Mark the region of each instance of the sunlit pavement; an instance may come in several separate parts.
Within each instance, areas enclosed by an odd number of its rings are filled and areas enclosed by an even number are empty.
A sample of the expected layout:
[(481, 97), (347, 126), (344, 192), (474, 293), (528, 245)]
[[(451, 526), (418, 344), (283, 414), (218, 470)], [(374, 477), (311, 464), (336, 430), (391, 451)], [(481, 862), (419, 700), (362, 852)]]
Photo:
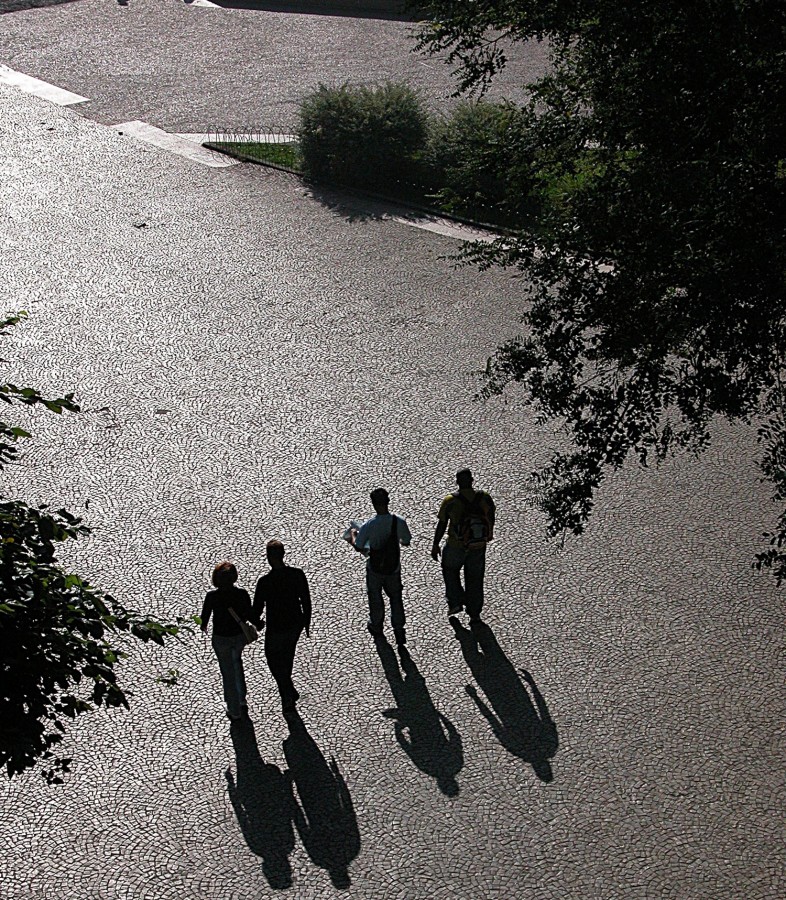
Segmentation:
[[(450, 898), (761, 898), (782, 896), (785, 743), (782, 594), (749, 563), (775, 513), (756, 474), (752, 432), (721, 426), (704, 458), (672, 460), (659, 471), (625, 470), (604, 486), (588, 534), (561, 550), (544, 540), (545, 520), (532, 506), (524, 476), (546, 460), (560, 438), (515, 401), (473, 402), (478, 372), (497, 343), (516, 333), (525, 285), (505, 274), (456, 269), (448, 258), (459, 242), (311, 192), (296, 178), (245, 165), (214, 170), (0, 85), (3, 307), (28, 309), (29, 317), (3, 345), (4, 379), (56, 392), (76, 391), (84, 412), (70, 416), (37, 415), (21, 462), (4, 473), (4, 491), (84, 511), (95, 535), (67, 552), (75, 568), (130, 605), (170, 616), (197, 612), (214, 562), (230, 557), (247, 587), (264, 571), (264, 542), (278, 536), (311, 579), (315, 600), (314, 630), (295, 661), (302, 720), (283, 721), (260, 646), (246, 652), (251, 721), (233, 728), (224, 716), (215, 658), (200, 633), (165, 651), (134, 648), (121, 671), (136, 695), (130, 712), (96, 713), (75, 724), (66, 744), (74, 769), (63, 787), (48, 787), (34, 774), (2, 783), (0, 897), (11, 900), (309, 897)], [(446, 618), (439, 569), (428, 555), (436, 508), (464, 464), (499, 503), (498, 535), (488, 551), (486, 629), (476, 634)], [(339, 538), (348, 521), (370, 513), (368, 490), (382, 484), (416, 536), (403, 561), (410, 652), (374, 644), (366, 633), (362, 563)], [(175, 686), (155, 681), (175, 669)]]

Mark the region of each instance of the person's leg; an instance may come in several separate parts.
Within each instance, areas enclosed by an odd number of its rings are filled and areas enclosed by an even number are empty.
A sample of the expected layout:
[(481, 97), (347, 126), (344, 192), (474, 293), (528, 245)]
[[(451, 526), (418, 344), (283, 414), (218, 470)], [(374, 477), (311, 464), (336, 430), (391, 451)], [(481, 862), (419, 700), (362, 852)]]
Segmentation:
[(286, 707), (292, 707), (297, 700), (299, 699), (300, 695), (294, 685), (292, 677), (294, 660), (296, 648), (301, 633), (300, 629), (287, 632), (282, 636), (281, 667), (282, 665), (282, 680), (286, 685), (286, 696), (282, 692), (282, 704)]
[(463, 547), (446, 543), (442, 552), (442, 571), (445, 584), (446, 596), (449, 612), (460, 612), (465, 602), (465, 592), (461, 582), (460, 570), (464, 563), (465, 551)]
[(292, 632), (266, 632), (265, 643), (265, 654), (272, 675), (277, 685), (284, 707), (292, 704), (298, 695), (291, 680), (295, 648), (300, 631)]
[(227, 713), (231, 718), (239, 718), (241, 714), (241, 698), (238, 691), (234, 653), (234, 643), (233, 637), (213, 636), (212, 645), (217, 658), (222, 680), (223, 692), (226, 705)]
[(466, 608), (471, 620), (479, 620), (483, 606), (484, 598), (485, 548), (467, 550), (464, 568), (466, 589)]
[(396, 571), (385, 577), (383, 586), (389, 600), (391, 624), (399, 644), (406, 644), (405, 631), (406, 617), (403, 602), (403, 588), (400, 567)]
[(369, 610), (368, 630), (374, 634), (381, 634), (384, 624), (384, 604), (382, 595), (383, 579), (382, 575), (373, 571), (368, 564), (366, 567), (366, 581)]
[(246, 640), (244, 635), (240, 634), (234, 638), (233, 655), (233, 659), (236, 691), (240, 701), (241, 710), (247, 707), (246, 699), (247, 693), (247, 688), (242, 657), (242, 653), (246, 645)]

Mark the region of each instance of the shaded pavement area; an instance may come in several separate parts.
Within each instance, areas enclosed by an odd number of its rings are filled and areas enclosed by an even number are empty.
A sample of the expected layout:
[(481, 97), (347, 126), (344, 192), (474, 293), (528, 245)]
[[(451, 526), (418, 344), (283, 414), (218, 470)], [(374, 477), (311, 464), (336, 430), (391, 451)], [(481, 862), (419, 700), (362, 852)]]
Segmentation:
[[(548, 542), (524, 480), (562, 438), (511, 397), (473, 402), (487, 354), (516, 331), (526, 286), (506, 273), (454, 268), (455, 239), (320, 203), (296, 178), (243, 165), (221, 170), (202, 167), (0, 84), (1, 306), (30, 313), (3, 347), (3, 379), (53, 392), (75, 391), (84, 412), (61, 417), (20, 410), (17, 421), (34, 431), (19, 462), (4, 472), (4, 491), (82, 512), (95, 534), (66, 550), (68, 564), (127, 603), (168, 616), (198, 612), (214, 562), (231, 557), (246, 588), (265, 570), (264, 542), (278, 536), (311, 579), (314, 601), (313, 635), (300, 641), (295, 669), (301, 718), (285, 722), (259, 646), (245, 652), (251, 719), (233, 726), (224, 718), (216, 661), (201, 633), (167, 649), (135, 647), (120, 671), (134, 694), (130, 712), (102, 711), (75, 723), (65, 745), (75, 764), (65, 784), (51, 789), (33, 774), (0, 784), (1, 900), (312, 897), (427, 898), (772, 898), (784, 894), (783, 831), (786, 761), (782, 595), (749, 565), (774, 510), (757, 476), (753, 430), (719, 424), (707, 455), (674, 459), (655, 471), (626, 468), (604, 485), (589, 532), (561, 550)], [(487, 561), (485, 630), (448, 620), (439, 571), (429, 554), (436, 510), (463, 464), (496, 499), (499, 519)], [(349, 521), (370, 514), (368, 491), (382, 483), (413, 532), (412, 548), (402, 552), (409, 647), (401, 653), (367, 635), (363, 564), (340, 538)], [(177, 669), (174, 685), (155, 678)]]

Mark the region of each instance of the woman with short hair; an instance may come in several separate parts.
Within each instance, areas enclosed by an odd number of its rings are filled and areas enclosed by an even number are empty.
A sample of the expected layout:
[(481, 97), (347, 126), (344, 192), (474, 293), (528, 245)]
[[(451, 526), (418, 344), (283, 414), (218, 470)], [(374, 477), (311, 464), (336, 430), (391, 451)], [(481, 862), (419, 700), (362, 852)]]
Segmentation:
[(242, 658), (242, 653), (247, 641), (236, 617), (243, 622), (252, 616), (251, 600), (247, 591), (236, 586), (238, 571), (233, 563), (226, 561), (218, 564), (212, 574), (212, 582), (216, 589), (206, 594), (200, 617), (202, 631), (207, 633), (208, 622), (213, 618), (212, 645), (217, 658), (222, 679), (227, 716), (233, 721), (238, 720), (247, 713), (246, 684)]

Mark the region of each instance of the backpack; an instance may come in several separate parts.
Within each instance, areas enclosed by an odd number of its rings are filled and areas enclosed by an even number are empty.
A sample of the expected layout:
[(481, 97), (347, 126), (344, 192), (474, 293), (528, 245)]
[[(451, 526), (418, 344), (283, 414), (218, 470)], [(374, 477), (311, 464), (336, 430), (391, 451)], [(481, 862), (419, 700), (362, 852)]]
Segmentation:
[(485, 499), (486, 495), (482, 492), (478, 491), (470, 502), (459, 492), (453, 494), (454, 501), (460, 501), (463, 507), (463, 514), (459, 521), (453, 525), (455, 533), (465, 549), (477, 549), (484, 548), (493, 535), (493, 527), (488, 512), (488, 504)]
[(377, 549), (369, 548), (370, 562), (370, 567), (376, 574), (388, 575), (395, 571), (400, 565), (400, 548), (398, 536), (397, 518), (391, 514), (391, 531), (384, 545)]

